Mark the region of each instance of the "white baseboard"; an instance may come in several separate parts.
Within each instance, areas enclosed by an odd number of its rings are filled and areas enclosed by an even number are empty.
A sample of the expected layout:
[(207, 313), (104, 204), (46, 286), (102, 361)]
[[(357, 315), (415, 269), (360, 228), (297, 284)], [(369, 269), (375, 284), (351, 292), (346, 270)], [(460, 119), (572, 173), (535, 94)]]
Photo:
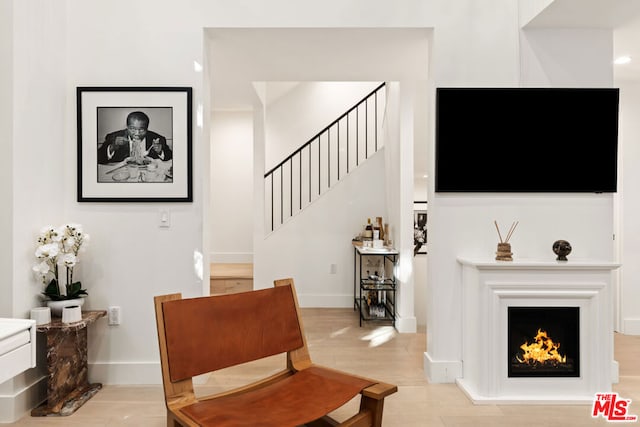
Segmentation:
[(108, 362), (104, 363), (89, 363), (89, 382), (116, 385), (139, 385), (162, 384), (162, 379), (160, 363), (158, 362), (115, 363)]
[[(162, 385), (161, 368), (159, 360), (158, 362), (128, 363), (99, 363), (89, 364), (89, 382), (93, 383), (97, 382), (107, 385)], [(194, 385), (202, 385), (209, 379), (208, 373), (193, 378)]]
[(212, 263), (253, 263), (253, 253), (234, 252), (224, 253), (216, 253), (212, 252), (209, 256), (209, 261)]
[(398, 332), (403, 333), (416, 333), (417, 329), (417, 320), (415, 316), (409, 317), (402, 317), (396, 313), (396, 319), (395, 326)]
[(623, 333), (626, 335), (640, 335), (640, 318), (627, 318), (623, 320)]
[(458, 378), (462, 378), (462, 361), (436, 361), (432, 359), (428, 352), (424, 352), (424, 368), (427, 378), (430, 383), (454, 383)]
[[(297, 293), (300, 308), (354, 308), (354, 298), (352, 294), (340, 295), (323, 295), (303, 293)], [(417, 329), (417, 319), (414, 317), (402, 317), (396, 314), (396, 321), (395, 326), (398, 332), (403, 333), (415, 333)], [(354, 311), (354, 316), (358, 316), (357, 311)]]
[(297, 293), (300, 308), (353, 308), (354, 304), (354, 299), (353, 294), (341, 295), (321, 295), (305, 293)]
[(42, 377), (29, 385), (23, 387), (19, 390), (10, 393), (0, 394), (0, 424), (11, 423), (16, 422), (23, 417), (29, 414), (31, 410), (37, 406), (46, 399), (47, 377)]
[(569, 394), (558, 397), (551, 398), (547, 395), (532, 396), (528, 395), (504, 397), (500, 396), (492, 397), (488, 397), (478, 394), (476, 390), (461, 377), (455, 381), (458, 386), (474, 405), (566, 405), (592, 405), (594, 396), (590, 393), (586, 395), (575, 395)]

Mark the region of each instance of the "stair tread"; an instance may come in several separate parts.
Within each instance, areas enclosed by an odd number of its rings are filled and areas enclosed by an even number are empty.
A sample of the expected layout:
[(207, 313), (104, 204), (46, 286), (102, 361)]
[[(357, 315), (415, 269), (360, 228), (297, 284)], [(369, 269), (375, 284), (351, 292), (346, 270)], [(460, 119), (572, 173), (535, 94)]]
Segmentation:
[(253, 279), (253, 263), (210, 263), (210, 279)]

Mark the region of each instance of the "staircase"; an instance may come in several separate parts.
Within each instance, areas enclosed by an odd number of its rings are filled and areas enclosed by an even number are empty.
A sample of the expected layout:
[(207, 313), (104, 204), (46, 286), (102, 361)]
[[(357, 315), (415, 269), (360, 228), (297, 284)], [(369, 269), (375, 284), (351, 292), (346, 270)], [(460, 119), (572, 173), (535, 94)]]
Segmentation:
[(352, 107), (319, 132), (264, 175), (265, 197), (265, 228), (268, 233), (276, 230), (319, 198), (375, 153), (383, 147), (382, 126), (385, 108), (385, 83), (382, 83)]

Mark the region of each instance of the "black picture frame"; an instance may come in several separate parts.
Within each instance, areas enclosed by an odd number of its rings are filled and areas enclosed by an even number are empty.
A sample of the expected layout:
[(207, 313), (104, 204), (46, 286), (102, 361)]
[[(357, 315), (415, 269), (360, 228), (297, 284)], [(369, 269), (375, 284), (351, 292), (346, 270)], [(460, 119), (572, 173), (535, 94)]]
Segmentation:
[(426, 201), (414, 201), (414, 255), (426, 255), (427, 253), (427, 203)]
[[(192, 87), (77, 87), (77, 202), (193, 202), (192, 165)], [(126, 129), (134, 129), (128, 117), (146, 117), (148, 121), (144, 140), (133, 142)], [(119, 139), (126, 152), (115, 153), (110, 149), (108, 156), (105, 140), (114, 141), (116, 137), (128, 138), (129, 144)], [(139, 157), (129, 156), (134, 143), (138, 144)]]

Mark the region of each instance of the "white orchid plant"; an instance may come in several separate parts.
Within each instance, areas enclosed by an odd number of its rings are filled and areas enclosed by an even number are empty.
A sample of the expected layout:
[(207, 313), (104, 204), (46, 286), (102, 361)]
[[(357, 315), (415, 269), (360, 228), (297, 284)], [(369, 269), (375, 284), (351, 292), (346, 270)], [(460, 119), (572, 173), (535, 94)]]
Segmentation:
[[(45, 290), (41, 293), (51, 300), (64, 300), (77, 298), (87, 294), (80, 281), (74, 282), (73, 277), (74, 268), (78, 262), (80, 252), (87, 247), (82, 245), (88, 242), (90, 236), (84, 233), (80, 224), (66, 224), (57, 228), (49, 226), (42, 228), (37, 240), (38, 246), (35, 253), (38, 262), (32, 269), (45, 286)], [(61, 292), (59, 272), (64, 272), (65, 283), (64, 287), (65, 293)]]

